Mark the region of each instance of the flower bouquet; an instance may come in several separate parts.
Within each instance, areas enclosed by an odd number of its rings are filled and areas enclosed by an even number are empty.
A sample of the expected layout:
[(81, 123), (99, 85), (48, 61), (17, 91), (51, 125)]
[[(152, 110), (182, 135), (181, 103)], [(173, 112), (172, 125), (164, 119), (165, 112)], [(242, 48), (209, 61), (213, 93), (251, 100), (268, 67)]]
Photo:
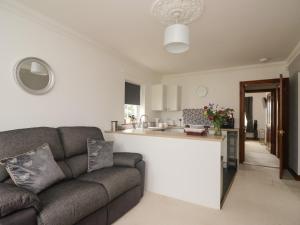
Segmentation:
[(230, 108), (219, 107), (219, 105), (216, 105), (211, 103), (207, 106), (205, 106), (203, 107), (204, 115), (207, 119), (213, 123), (216, 137), (217, 136), (221, 136), (222, 135), (221, 131), (221, 127), (225, 120), (233, 116), (234, 110)]

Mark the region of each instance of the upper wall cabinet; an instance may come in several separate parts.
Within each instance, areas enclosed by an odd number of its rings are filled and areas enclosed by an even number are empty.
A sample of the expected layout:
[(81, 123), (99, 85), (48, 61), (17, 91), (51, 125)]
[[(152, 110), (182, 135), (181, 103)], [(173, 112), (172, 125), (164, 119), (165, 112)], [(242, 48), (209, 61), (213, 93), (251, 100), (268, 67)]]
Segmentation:
[(180, 93), (180, 88), (176, 85), (169, 85), (168, 87), (167, 85), (167, 89), (166, 106), (167, 104), (166, 109), (168, 111), (179, 111), (180, 109), (179, 103)]
[(164, 111), (166, 107), (166, 103), (165, 105), (166, 99), (166, 89), (165, 85), (159, 84), (152, 86), (151, 95), (151, 100), (152, 106), (151, 104), (151, 109), (155, 111)]
[(179, 111), (180, 109), (180, 88), (176, 85), (172, 85), (166, 86), (162, 84), (152, 85), (152, 110), (157, 111)]

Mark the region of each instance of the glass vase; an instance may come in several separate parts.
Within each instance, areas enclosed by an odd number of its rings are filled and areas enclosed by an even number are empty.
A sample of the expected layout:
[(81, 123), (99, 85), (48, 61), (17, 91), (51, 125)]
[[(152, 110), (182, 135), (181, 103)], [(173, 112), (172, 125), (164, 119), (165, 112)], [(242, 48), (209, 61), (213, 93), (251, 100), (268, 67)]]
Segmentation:
[(222, 136), (221, 127), (220, 123), (214, 123), (214, 135), (217, 136), (221, 136), (221, 134)]

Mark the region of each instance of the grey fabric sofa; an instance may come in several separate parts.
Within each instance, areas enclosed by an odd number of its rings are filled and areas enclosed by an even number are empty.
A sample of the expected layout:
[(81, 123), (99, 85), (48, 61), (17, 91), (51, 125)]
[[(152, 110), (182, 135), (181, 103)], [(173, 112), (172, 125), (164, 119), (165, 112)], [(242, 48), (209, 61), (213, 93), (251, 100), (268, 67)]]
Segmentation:
[(56, 128), (40, 127), (0, 132), (0, 159), (21, 154), (37, 147), (45, 143), (49, 144), (56, 161), (66, 176), (66, 179), (48, 188), (37, 195), (15, 186), (4, 168), (0, 165), (0, 225), (83, 225), (106, 225), (111, 224), (137, 204), (143, 196), (144, 188), (145, 163), (140, 154), (132, 153), (114, 153), (114, 166), (87, 173), (87, 138), (104, 138), (101, 130), (95, 127), (64, 127)]

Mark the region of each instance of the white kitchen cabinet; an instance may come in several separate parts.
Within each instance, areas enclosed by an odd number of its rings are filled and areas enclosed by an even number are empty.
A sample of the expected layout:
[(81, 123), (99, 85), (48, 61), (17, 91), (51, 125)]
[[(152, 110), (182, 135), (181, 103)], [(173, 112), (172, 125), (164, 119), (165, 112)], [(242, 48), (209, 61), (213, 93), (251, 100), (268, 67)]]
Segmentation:
[(166, 89), (165, 85), (162, 84), (152, 85), (151, 98), (151, 109), (155, 111), (164, 111), (166, 108)]
[(151, 99), (152, 104), (151, 108), (155, 111), (179, 111), (180, 109), (180, 90), (179, 86), (175, 85), (170, 85), (166, 86), (162, 84), (152, 85), (152, 101)]
[(180, 88), (176, 85), (171, 85), (167, 86), (166, 109), (168, 111), (179, 111), (180, 109)]

